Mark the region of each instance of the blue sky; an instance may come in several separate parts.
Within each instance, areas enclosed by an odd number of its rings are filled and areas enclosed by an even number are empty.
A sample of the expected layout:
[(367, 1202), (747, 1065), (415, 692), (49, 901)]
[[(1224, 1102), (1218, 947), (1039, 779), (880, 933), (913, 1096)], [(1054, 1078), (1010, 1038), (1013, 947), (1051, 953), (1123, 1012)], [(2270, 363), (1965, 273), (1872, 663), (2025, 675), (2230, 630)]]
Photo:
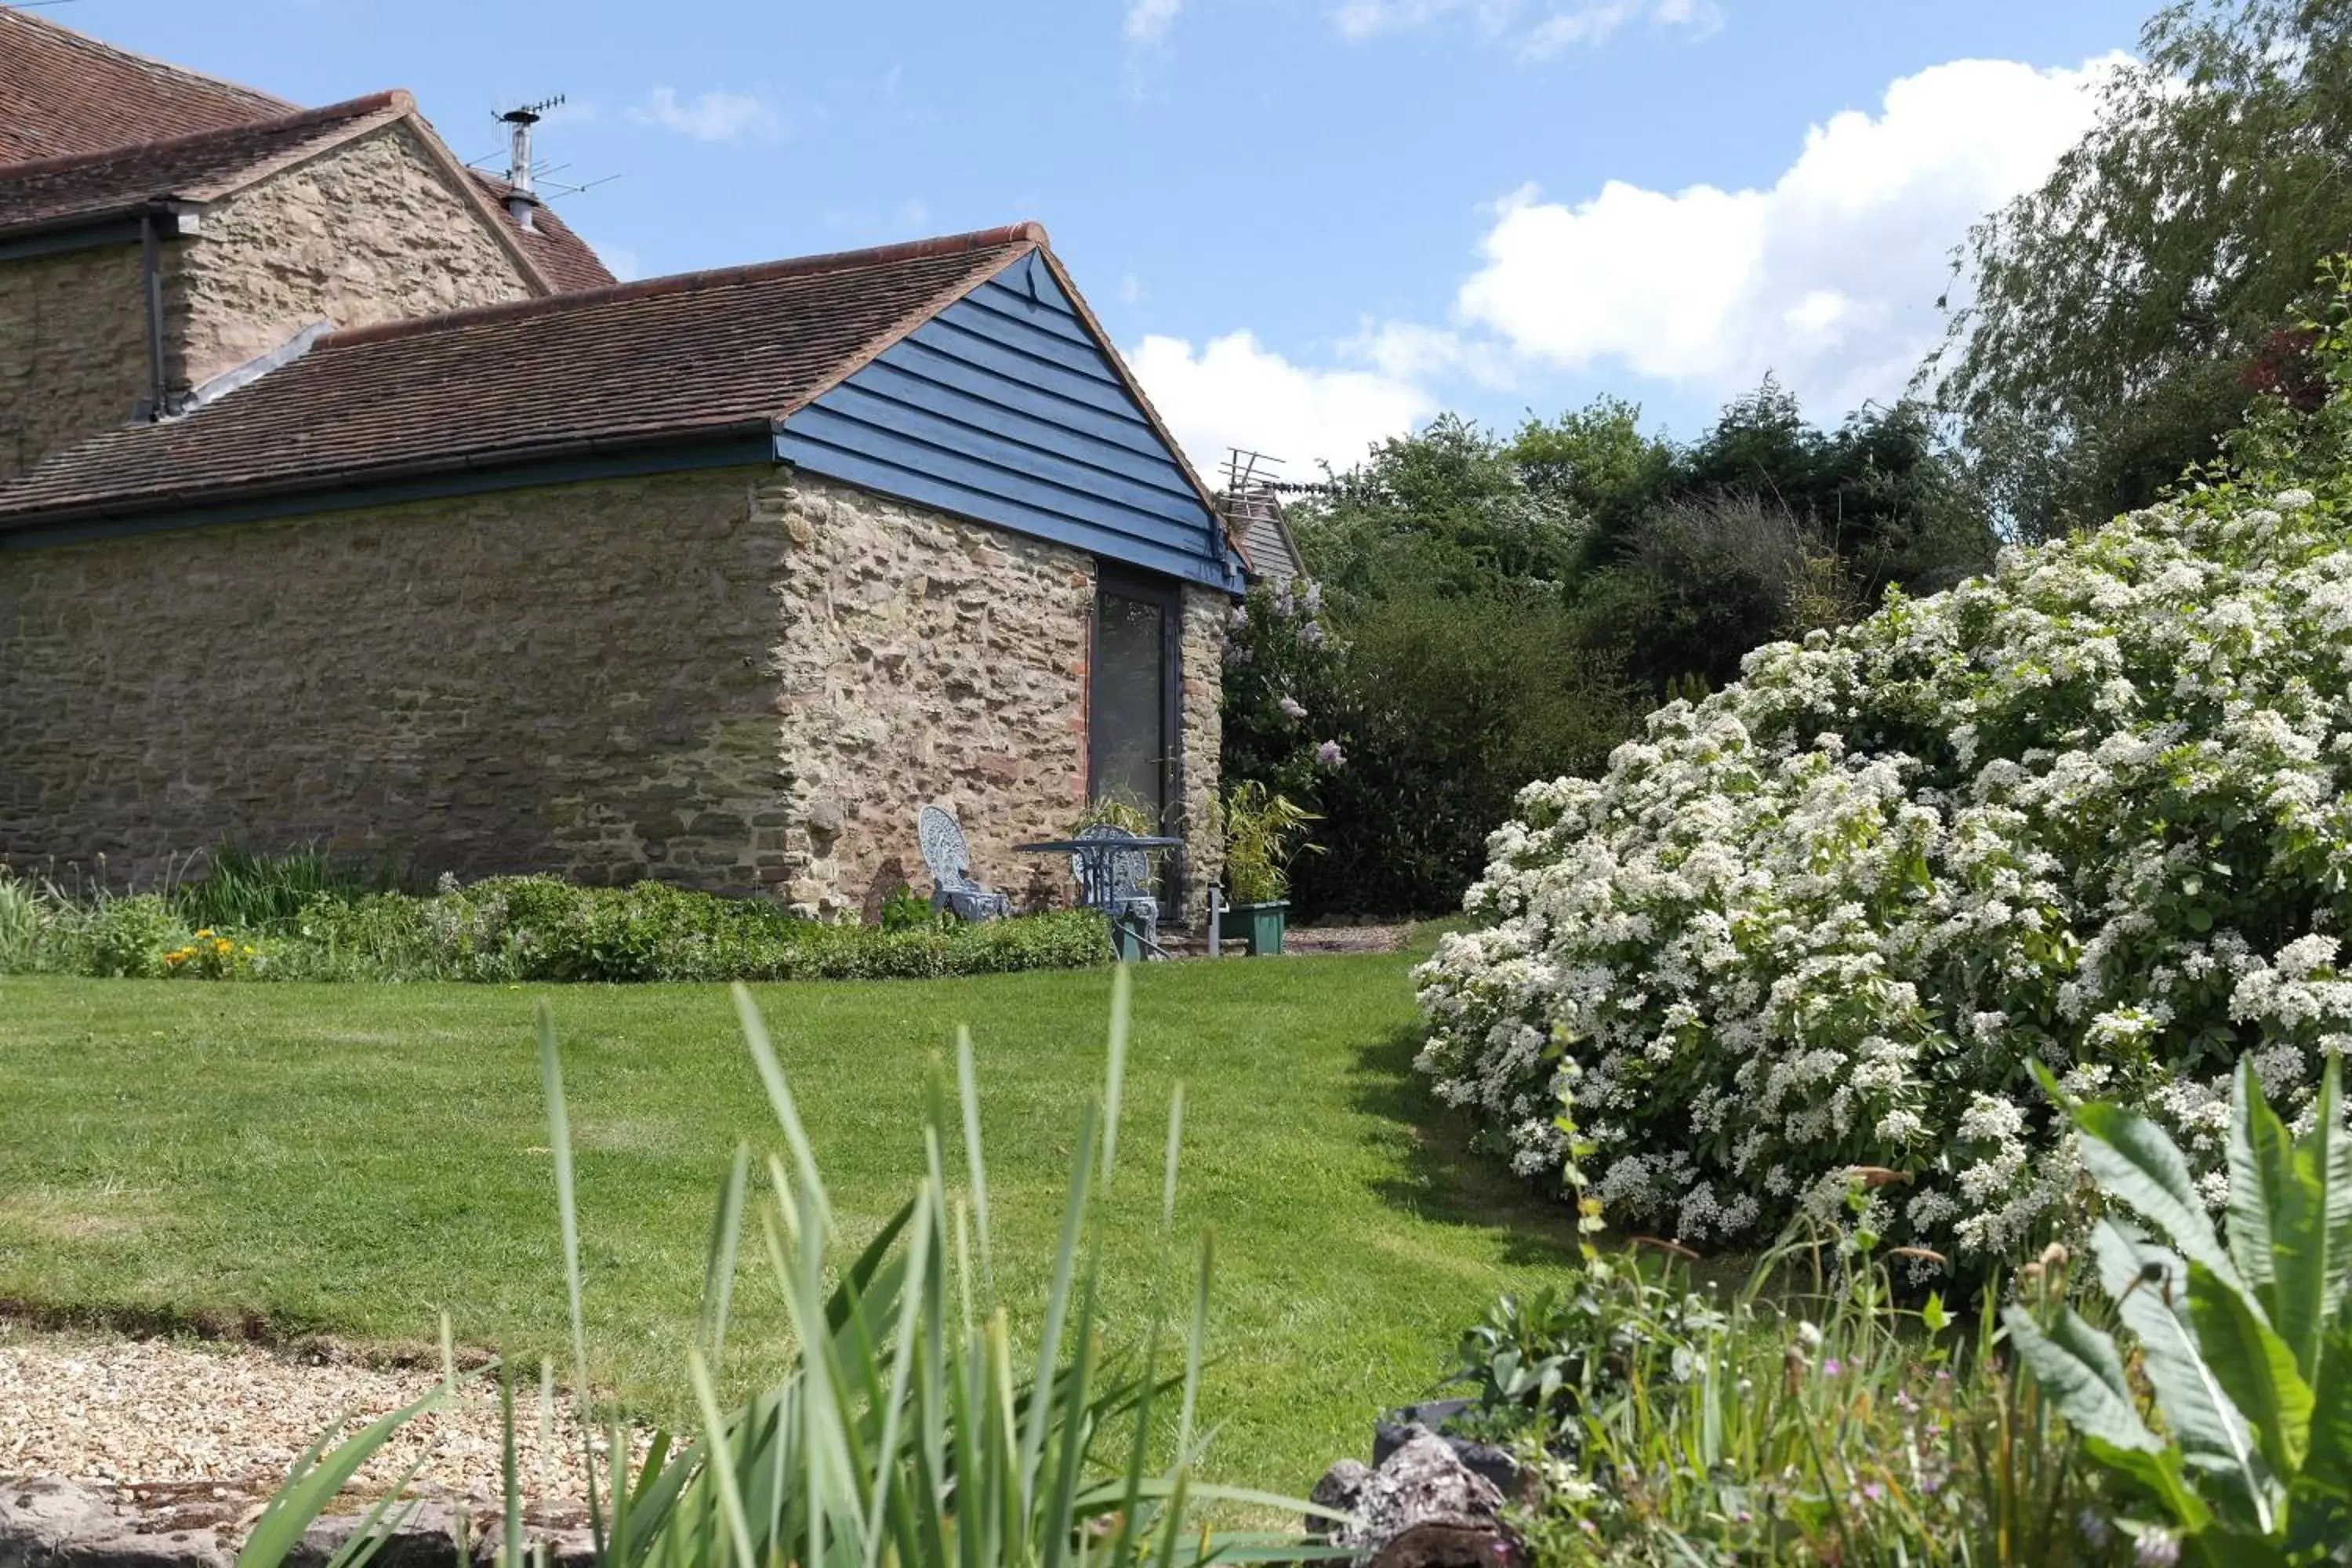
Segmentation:
[(1827, 420), (1861, 398), (1892, 396), (1936, 329), (1943, 257), (1982, 208), (2033, 183), (2084, 125), (2099, 62), (2130, 47), (2150, 0), (1126, 0), (1010, 6), (745, 0), (71, 0), (43, 14), (100, 37), (315, 104), (405, 85), (462, 156), (503, 165), (493, 109), (560, 90), (571, 102), (540, 135), (558, 181), (618, 175), (559, 209), (625, 273), (644, 276), (1037, 218), (1196, 459), (1245, 440), (1307, 468), (1447, 407), (1500, 425), (1612, 392), (1640, 401), (1653, 422), (1685, 436), (1770, 367)]

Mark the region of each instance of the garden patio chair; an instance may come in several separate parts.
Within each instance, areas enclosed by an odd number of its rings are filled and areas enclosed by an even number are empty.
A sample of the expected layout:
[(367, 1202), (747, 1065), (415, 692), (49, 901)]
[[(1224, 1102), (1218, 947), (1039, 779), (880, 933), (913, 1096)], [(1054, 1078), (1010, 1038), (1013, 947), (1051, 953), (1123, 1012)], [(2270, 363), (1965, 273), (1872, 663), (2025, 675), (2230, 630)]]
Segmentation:
[(976, 921), (1009, 916), (1013, 912), (1010, 895), (990, 889), (971, 875), (970, 849), (955, 816), (946, 808), (935, 804), (924, 806), (918, 814), (919, 841), (922, 857), (933, 878), (936, 888), (930, 902), (933, 911), (947, 908), (961, 921)]
[[(1073, 874), (1079, 886), (1081, 903), (1100, 910), (1114, 924), (1133, 931), (1147, 952), (1157, 956), (1167, 956), (1156, 941), (1159, 904), (1153, 894), (1149, 854), (1140, 848), (1125, 852), (1080, 854), (1073, 856)], [(1080, 841), (1116, 840), (1134, 837), (1114, 824), (1099, 823), (1084, 827), (1076, 837)]]

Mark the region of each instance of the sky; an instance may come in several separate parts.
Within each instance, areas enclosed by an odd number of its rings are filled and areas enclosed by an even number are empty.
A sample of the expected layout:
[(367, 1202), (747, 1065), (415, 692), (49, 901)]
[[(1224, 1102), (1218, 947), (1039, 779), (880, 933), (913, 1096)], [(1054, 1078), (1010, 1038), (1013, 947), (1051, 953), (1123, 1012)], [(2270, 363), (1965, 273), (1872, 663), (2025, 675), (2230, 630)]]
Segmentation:
[(1233, 444), (1273, 454), (1298, 479), (1449, 410), (1504, 429), (1613, 394), (1641, 405), (1645, 424), (1686, 439), (1770, 371), (1822, 422), (1900, 394), (1940, 331), (1950, 252), (1979, 215), (2035, 184), (2091, 121), (2096, 81), (2132, 47), (2152, 0), (1105, 0), (1006, 5), (764, 0), (65, 0), (42, 14), (115, 43), (314, 104), (406, 86), (461, 157), (504, 169), (499, 110), (560, 93), (566, 101), (538, 132), (549, 181), (592, 185), (557, 208), (622, 276), (647, 276), (1037, 220), (1195, 463), (1213, 469)]

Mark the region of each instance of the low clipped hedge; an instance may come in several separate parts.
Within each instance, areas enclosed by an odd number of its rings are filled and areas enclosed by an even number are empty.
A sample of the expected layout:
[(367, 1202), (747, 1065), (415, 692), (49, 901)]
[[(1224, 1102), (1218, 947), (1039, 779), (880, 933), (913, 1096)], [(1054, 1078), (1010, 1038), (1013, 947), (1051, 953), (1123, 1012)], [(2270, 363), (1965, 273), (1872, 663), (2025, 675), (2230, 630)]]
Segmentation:
[(7, 930), (0, 932), (0, 972), (169, 978), (644, 983), (851, 978), (919, 978), (1095, 965), (1111, 957), (1106, 921), (1092, 910), (1060, 911), (976, 925), (923, 921), (892, 928), (824, 923), (795, 917), (765, 900), (722, 898), (650, 882), (607, 888), (582, 887), (547, 877), (512, 877), (461, 885), (447, 878), (426, 897), (396, 892), (319, 893), (282, 918), (241, 925), (197, 925), (184, 900), (152, 893), (79, 901), (16, 883)]

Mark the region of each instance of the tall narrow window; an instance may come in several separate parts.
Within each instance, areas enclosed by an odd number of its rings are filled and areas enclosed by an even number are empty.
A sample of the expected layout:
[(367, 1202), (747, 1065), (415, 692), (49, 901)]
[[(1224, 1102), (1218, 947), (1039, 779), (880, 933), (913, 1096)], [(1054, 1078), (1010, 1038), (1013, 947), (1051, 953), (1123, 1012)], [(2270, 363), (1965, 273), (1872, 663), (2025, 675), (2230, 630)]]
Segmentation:
[(1148, 588), (1106, 584), (1098, 597), (1091, 684), (1090, 795), (1096, 800), (1118, 799), (1139, 806), (1156, 828), (1164, 822), (1171, 788), (1171, 731), (1168, 721), (1172, 610), (1160, 595)]

